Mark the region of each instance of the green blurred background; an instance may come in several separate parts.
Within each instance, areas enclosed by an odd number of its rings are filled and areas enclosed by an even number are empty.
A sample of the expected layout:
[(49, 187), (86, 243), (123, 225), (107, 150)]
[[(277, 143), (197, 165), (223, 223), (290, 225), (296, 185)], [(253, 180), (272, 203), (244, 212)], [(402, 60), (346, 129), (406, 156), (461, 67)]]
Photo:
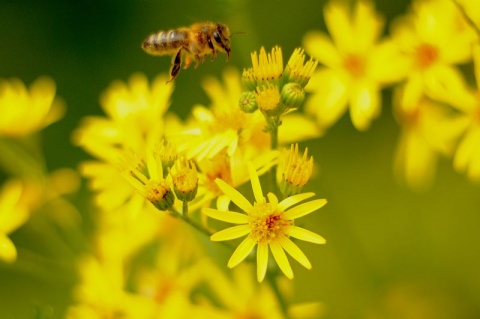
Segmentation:
[[(329, 201), (326, 207), (304, 219), (309, 228), (327, 238), (326, 246), (300, 245), (315, 267), (309, 272), (294, 264), (297, 301), (321, 300), (328, 310), (323, 318), (421, 319), (461, 319), (480, 318), (480, 245), (478, 228), (480, 224), (480, 187), (454, 172), (448, 159), (441, 160), (434, 187), (422, 193), (413, 192), (393, 180), (392, 163), (399, 130), (390, 110), (391, 91), (384, 91), (383, 116), (365, 133), (356, 132), (346, 116), (321, 138), (304, 143), (313, 153), (321, 171), (308, 188)], [(0, 78), (18, 77), (28, 84), (41, 75), (51, 76), (57, 82), (57, 94), (66, 101), (68, 109), (66, 118), (43, 131), (42, 138), (48, 169), (75, 167), (89, 156), (71, 144), (71, 133), (83, 116), (102, 113), (98, 101), (100, 93), (115, 79), (126, 80), (134, 72), (144, 72), (151, 80), (157, 73), (169, 71), (170, 58), (147, 56), (139, 46), (147, 35), (158, 30), (187, 25), (201, 21), (219, 21), (228, 24), (231, 30), (247, 32), (233, 38), (231, 59), (228, 65), (241, 69), (250, 65), (250, 52), (277, 44), (282, 47), (285, 59), (301, 43), (303, 34), (312, 29), (325, 29), (322, 9), (325, 1), (305, 0), (228, 1), (224, 0), (182, 1), (28, 0), (0, 0)], [(0, 319), (36, 318), (35, 312), (61, 319), (71, 297), (71, 288), (75, 282), (74, 257), (89, 246), (76, 239), (87, 237), (93, 228), (86, 189), (74, 200), (83, 215), (82, 229), (67, 232), (37, 216), (11, 236), (21, 253), (16, 264), (9, 266), (0, 264)], [(208, 100), (199, 83), (206, 74), (218, 76), (227, 65), (222, 55), (212, 63), (208, 61), (196, 70), (182, 71), (175, 84), (171, 108), (184, 117), (192, 105), (197, 103), (208, 104)], [(376, 1), (377, 8), (389, 20), (405, 11), (410, 1)]]

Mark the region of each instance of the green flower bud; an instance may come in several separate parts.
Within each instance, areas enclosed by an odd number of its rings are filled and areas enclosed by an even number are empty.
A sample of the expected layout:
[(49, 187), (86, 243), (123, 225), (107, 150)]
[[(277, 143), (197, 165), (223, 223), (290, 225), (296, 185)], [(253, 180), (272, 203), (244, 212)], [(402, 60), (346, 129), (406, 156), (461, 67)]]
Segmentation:
[(255, 93), (250, 91), (248, 91), (242, 93), (239, 98), (239, 107), (246, 113), (252, 113), (258, 109)]
[(300, 84), (296, 83), (288, 83), (282, 87), (281, 96), (281, 100), (284, 105), (288, 108), (296, 108), (300, 106), (303, 102), (305, 98), (305, 93), (303, 88)]

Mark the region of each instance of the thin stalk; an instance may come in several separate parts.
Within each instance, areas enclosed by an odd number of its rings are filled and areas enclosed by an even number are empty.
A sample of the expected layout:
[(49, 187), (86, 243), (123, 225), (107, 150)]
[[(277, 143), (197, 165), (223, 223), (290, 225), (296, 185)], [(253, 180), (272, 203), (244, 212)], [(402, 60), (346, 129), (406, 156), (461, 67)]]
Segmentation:
[(280, 290), (276, 280), (276, 274), (274, 273), (267, 273), (267, 274), (266, 278), (272, 289), (280, 306), (280, 307), (285, 319), (290, 319), (288, 312), (288, 308), (285, 299)]
[[(276, 179), (277, 171), (277, 166), (273, 165), (270, 169), (269, 173), (269, 177), (270, 181), (269, 180), (270, 185), (270, 189), (273, 193), (277, 193), (277, 183)], [(278, 125), (273, 125), (273, 126), (270, 131), (271, 142), (270, 144), (271, 150), (276, 150), (278, 147)]]

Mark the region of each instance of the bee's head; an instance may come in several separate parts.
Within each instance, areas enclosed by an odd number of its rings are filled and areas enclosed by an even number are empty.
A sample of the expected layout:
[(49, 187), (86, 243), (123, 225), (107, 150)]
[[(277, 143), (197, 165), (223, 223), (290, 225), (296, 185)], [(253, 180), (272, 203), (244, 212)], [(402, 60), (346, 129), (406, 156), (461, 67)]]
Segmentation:
[(215, 44), (227, 53), (227, 59), (229, 58), (230, 54), (230, 33), (229, 28), (225, 25), (217, 22), (215, 30), (213, 32), (213, 36)]

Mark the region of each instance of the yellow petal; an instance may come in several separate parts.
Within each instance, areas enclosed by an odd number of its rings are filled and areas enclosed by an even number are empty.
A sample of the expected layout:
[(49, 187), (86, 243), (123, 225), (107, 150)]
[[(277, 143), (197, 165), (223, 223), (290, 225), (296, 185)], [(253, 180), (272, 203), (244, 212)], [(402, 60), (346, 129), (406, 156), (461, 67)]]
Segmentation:
[(256, 244), (256, 241), (249, 236), (243, 240), (234, 252), (229, 260), (227, 265), (230, 269), (234, 267), (244, 260), (250, 253)]
[(236, 224), (244, 224), (248, 223), (248, 216), (244, 214), (236, 212), (228, 211), (222, 211), (214, 209), (208, 208), (203, 208), (203, 213), (212, 218), (226, 222)]
[(322, 129), (327, 128), (336, 123), (341, 116), (347, 111), (348, 91), (346, 81), (339, 73), (329, 69), (324, 69), (315, 73), (309, 83), (312, 82), (311, 87), (314, 91), (312, 96), (305, 102), (305, 110), (307, 114), (311, 114), (315, 116), (318, 123)]
[(262, 282), (266, 274), (268, 262), (268, 244), (259, 244), (257, 248), (257, 278), (258, 282)]
[(313, 243), (320, 244), (325, 244), (326, 240), (321, 236), (317, 234), (302, 228), (295, 226), (291, 226), (288, 231), (288, 235), (295, 238)]
[(235, 239), (243, 236), (250, 233), (251, 229), (249, 225), (237, 225), (239, 226), (234, 226), (223, 230), (216, 233), (209, 238), (213, 241), (223, 241)]
[(307, 269), (311, 269), (311, 264), (307, 257), (305, 255), (295, 243), (288, 238), (284, 237), (280, 242), (281, 245), (285, 250), (291, 256)]
[(367, 83), (369, 84), (359, 85), (352, 90), (351, 95), (350, 116), (353, 124), (357, 130), (362, 131), (367, 130), (370, 126), (371, 121), (375, 118), (379, 116), (380, 112), (380, 96), (378, 88), (372, 83)]
[(277, 242), (271, 242), (270, 244), (270, 248), (272, 252), (273, 256), (277, 263), (279, 267), (285, 275), (287, 278), (291, 279), (294, 277), (293, 272), (290, 265), (286, 255), (281, 245)]
[(228, 184), (222, 180), (217, 178), (215, 181), (218, 187), (239, 207), (246, 212), (250, 212), (253, 208), (252, 204), (239, 192)]
[(11, 240), (4, 234), (0, 232), (0, 261), (2, 261), (10, 263), (15, 261), (17, 257), (17, 252), (15, 246)]
[(341, 65), (342, 61), (339, 53), (337, 49), (333, 44), (330, 38), (323, 32), (311, 31), (305, 35), (303, 41), (305, 50), (320, 63), (331, 68), (335, 68)]
[(291, 220), (299, 218), (311, 213), (319, 209), (324, 206), (327, 202), (327, 200), (325, 199), (318, 199), (316, 200), (310, 201), (308, 202), (295, 207), (285, 212), (285, 216), (286, 218)]
[(262, 192), (261, 185), (259, 180), (258, 175), (252, 163), (248, 162), (247, 166), (248, 166), (249, 175), (251, 180), (252, 187), (256, 203), (261, 203), (265, 202), (265, 199)]
[(303, 193), (288, 197), (283, 200), (278, 204), (278, 208), (281, 210), (285, 210), (289, 208), (291, 206), (295, 205), (300, 202), (313, 196), (315, 196), (315, 193), (311, 192), (307, 192), (309, 193)]

